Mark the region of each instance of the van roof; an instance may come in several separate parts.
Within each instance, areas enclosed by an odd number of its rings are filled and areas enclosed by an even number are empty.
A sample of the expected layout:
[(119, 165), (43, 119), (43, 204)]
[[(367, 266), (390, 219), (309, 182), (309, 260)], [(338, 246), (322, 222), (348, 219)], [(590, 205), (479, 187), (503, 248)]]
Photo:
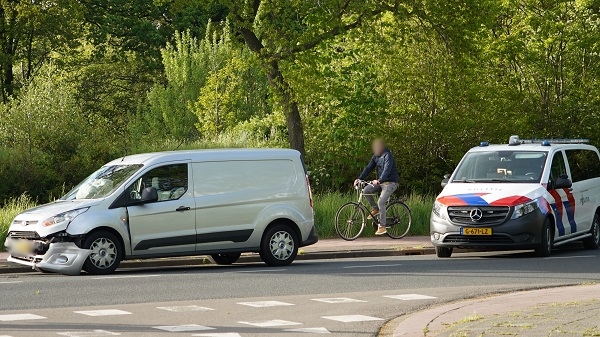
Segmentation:
[(472, 148), (469, 152), (475, 152), (498, 151), (540, 151), (549, 152), (554, 150), (573, 149), (584, 149), (588, 150), (597, 151), (596, 147), (591, 145), (583, 144), (556, 144), (544, 145), (537, 143), (532, 144), (510, 145), (507, 144), (493, 145), (480, 146)]
[(107, 165), (130, 164), (140, 164), (149, 165), (166, 162), (191, 160), (192, 162), (199, 161), (213, 161), (265, 159), (298, 159), (300, 155), (299, 151), (288, 149), (206, 149), (204, 150), (191, 150), (171, 151), (146, 153), (130, 155), (116, 159), (106, 164)]

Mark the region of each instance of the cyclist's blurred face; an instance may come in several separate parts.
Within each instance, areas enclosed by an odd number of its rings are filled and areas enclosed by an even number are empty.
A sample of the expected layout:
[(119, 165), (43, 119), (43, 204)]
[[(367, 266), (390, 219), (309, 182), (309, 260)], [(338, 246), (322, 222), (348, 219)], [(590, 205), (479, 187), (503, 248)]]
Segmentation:
[(377, 139), (373, 141), (372, 148), (374, 155), (378, 156), (382, 155), (385, 149), (385, 144), (381, 139)]

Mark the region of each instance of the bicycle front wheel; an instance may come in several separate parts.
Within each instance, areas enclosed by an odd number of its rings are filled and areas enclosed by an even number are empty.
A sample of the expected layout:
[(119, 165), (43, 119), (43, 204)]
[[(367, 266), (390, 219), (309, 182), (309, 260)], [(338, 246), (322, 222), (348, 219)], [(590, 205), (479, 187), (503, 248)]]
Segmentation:
[(366, 221), (366, 216), (364, 211), (358, 203), (350, 202), (340, 207), (337, 212), (335, 218), (335, 228), (338, 235), (344, 240), (351, 241), (359, 237), (364, 229)]
[(410, 208), (406, 204), (401, 201), (392, 201), (386, 208), (386, 219), (387, 235), (391, 238), (396, 239), (400, 239), (407, 235), (410, 229), (412, 220)]

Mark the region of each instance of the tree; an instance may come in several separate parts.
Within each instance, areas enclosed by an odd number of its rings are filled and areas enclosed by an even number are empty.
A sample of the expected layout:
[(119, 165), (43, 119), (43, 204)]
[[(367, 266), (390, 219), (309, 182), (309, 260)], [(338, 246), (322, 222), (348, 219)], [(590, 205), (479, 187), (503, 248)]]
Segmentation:
[(293, 62), (299, 54), (309, 52), (318, 45), (361, 25), (366, 21), (378, 15), (386, 9), (396, 9), (373, 1), (351, 0), (308, 1), (301, 0), (289, 1), (272, 1), (255, 0), (242, 2), (234, 1), (222, 1), (229, 11), (229, 19), (242, 37), (249, 50), (256, 54), (264, 67), (272, 90), (276, 96), (286, 118), (290, 146), (304, 154), (305, 144), (301, 115), (297, 100), (281, 69), (282, 62)]

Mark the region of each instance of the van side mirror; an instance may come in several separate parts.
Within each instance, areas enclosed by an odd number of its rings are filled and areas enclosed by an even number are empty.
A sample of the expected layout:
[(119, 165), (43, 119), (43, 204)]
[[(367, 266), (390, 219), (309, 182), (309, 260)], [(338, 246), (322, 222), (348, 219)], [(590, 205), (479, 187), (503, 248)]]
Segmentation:
[(560, 176), (562, 177), (557, 178), (555, 182), (553, 187), (556, 189), (571, 188), (572, 186), (572, 181), (569, 179), (563, 176)]
[(449, 180), (449, 179), (451, 176), (450, 174), (446, 174), (443, 176), (443, 180), (441, 182), (441, 187), (443, 188), (448, 184)]
[(141, 195), (141, 200), (140, 198), (141, 203), (149, 203), (158, 201), (158, 193), (156, 188), (154, 187), (148, 187), (144, 189), (143, 188)]

